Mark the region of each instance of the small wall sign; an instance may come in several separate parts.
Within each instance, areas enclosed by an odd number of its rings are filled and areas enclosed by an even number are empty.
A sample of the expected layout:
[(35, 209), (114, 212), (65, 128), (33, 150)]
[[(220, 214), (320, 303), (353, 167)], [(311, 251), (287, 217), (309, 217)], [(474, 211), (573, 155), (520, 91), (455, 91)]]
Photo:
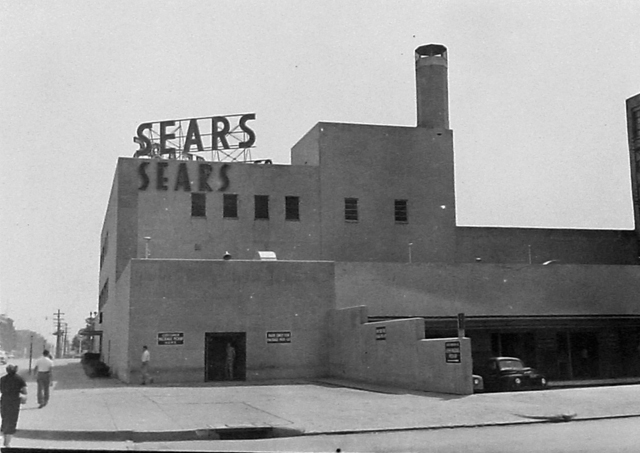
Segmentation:
[(266, 334), (267, 343), (291, 343), (291, 331), (268, 331)]
[(461, 350), (459, 341), (451, 341), (449, 342), (445, 342), (445, 357), (446, 363), (461, 363)]
[(184, 332), (162, 332), (158, 333), (157, 340), (158, 345), (184, 345)]
[(376, 327), (376, 341), (386, 341), (386, 327), (384, 326), (380, 327)]

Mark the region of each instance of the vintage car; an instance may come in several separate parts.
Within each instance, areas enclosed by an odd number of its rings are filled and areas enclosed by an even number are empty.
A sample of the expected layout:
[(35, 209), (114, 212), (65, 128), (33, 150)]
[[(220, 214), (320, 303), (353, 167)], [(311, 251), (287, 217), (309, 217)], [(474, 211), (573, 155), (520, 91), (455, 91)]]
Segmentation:
[(542, 389), (547, 387), (548, 382), (546, 377), (534, 369), (525, 366), (521, 359), (513, 357), (491, 357), (473, 372), (482, 377), (485, 391), (512, 391), (530, 389)]

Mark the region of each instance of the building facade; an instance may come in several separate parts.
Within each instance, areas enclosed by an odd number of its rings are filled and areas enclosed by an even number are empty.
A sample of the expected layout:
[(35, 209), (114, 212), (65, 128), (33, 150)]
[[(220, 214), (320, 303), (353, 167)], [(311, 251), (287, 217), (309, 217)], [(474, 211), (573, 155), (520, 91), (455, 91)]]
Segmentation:
[[(382, 323), (413, 316), (424, 320), (425, 330), (419, 341), (455, 336), (451, 322), (458, 313), (465, 313), (473, 357), (501, 354), (517, 354), (557, 379), (624, 376), (636, 374), (640, 323), (636, 300), (638, 248), (635, 231), (459, 227), (456, 223), (453, 137), (448, 118), (447, 51), (443, 45), (420, 46), (415, 52), (417, 119), (415, 127), (318, 122), (291, 150), (291, 166), (172, 158), (119, 158), (101, 237), (98, 329), (103, 332), (102, 355), (124, 381), (133, 379), (142, 342), (155, 345), (152, 354), (160, 355), (162, 374), (181, 380), (209, 378), (220, 373), (222, 344), (230, 339), (243, 350), (243, 376), (248, 379), (321, 375), (331, 369), (323, 345), (341, 334), (318, 322), (334, 310), (366, 305), (370, 319)], [(308, 332), (310, 336), (276, 362), (262, 363), (259, 359), (270, 333), (285, 339), (295, 332)], [(168, 350), (158, 335), (176, 333), (182, 353), (164, 357)], [(247, 298), (247, 287), (261, 303), (264, 311), (256, 311)], [(277, 264), (259, 260), (265, 250), (277, 256)], [(345, 356), (343, 346), (330, 348)], [(187, 337), (199, 339), (189, 347)], [(306, 364), (294, 372), (293, 364)]]

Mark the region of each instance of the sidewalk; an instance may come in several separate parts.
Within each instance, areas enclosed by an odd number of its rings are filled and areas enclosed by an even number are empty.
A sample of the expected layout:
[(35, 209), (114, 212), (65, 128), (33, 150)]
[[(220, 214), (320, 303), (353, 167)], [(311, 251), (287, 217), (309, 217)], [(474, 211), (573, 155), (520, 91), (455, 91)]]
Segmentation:
[(284, 382), (256, 385), (201, 385), (193, 387), (152, 386), (128, 386), (114, 379), (88, 379), (76, 359), (67, 365), (57, 364), (50, 404), (39, 410), (35, 400), (36, 386), (32, 379), (29, 383), (29, 402), (22, 408), (15, 443), (16, 447), (48, 447), (61, 444), (68, 448), (132, 449), (141, 445), (177, 449), (185, 442), (193, 449), (193, 441), (199, 440), (201, 446), (225, 439), (285, 437), (308, 441), (310, 436), (499, 425), (561, 421), (564, 417), (576, 420), (617, 417), (639, 416), (640, 385), (558, 389), (532, 392), (481, 394), (461, 396), (409, 391), (357, 384), (335, 380)]

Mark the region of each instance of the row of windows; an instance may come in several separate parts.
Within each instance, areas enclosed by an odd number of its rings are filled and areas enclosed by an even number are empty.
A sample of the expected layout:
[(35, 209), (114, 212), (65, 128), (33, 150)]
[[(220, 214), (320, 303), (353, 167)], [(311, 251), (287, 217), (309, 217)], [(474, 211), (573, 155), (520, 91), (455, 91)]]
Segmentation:
[[(269, 220), (269, 195), (254, 195), (254, 218), (257, 220)], [(238, 194), (223, 194), (223, 217), (227, 218), (238, 219)], [(300, 219), (300, 199), (296, 196), (285, 196), (285, 220), (295, 221)], [(344, 219), (348, 222), (358, 222), (359, 218), (358, 203), (358, 198), (344, 198)], [(192, 217), (206, 217), (206, 194), (202, 193), (192, 193)], [(408, 223), (408, 200), (404, 199), (396, 199), (394, 202), (394, 214), (395, 222), (400, 223)]]
[[(269, 220), (269, 195), (254, 195), (254, 218), (258, 220)], [(238, 219), (238, 194), (223, 194), (223, 218)], [(285, 220), (295, 221), (300, 220), (299, 205), (299, 197), (295, 196), (285, 196)], [(191, 193), (192, 209), (192, 217), (206, 217), (206, 194), (202, 193)]]

